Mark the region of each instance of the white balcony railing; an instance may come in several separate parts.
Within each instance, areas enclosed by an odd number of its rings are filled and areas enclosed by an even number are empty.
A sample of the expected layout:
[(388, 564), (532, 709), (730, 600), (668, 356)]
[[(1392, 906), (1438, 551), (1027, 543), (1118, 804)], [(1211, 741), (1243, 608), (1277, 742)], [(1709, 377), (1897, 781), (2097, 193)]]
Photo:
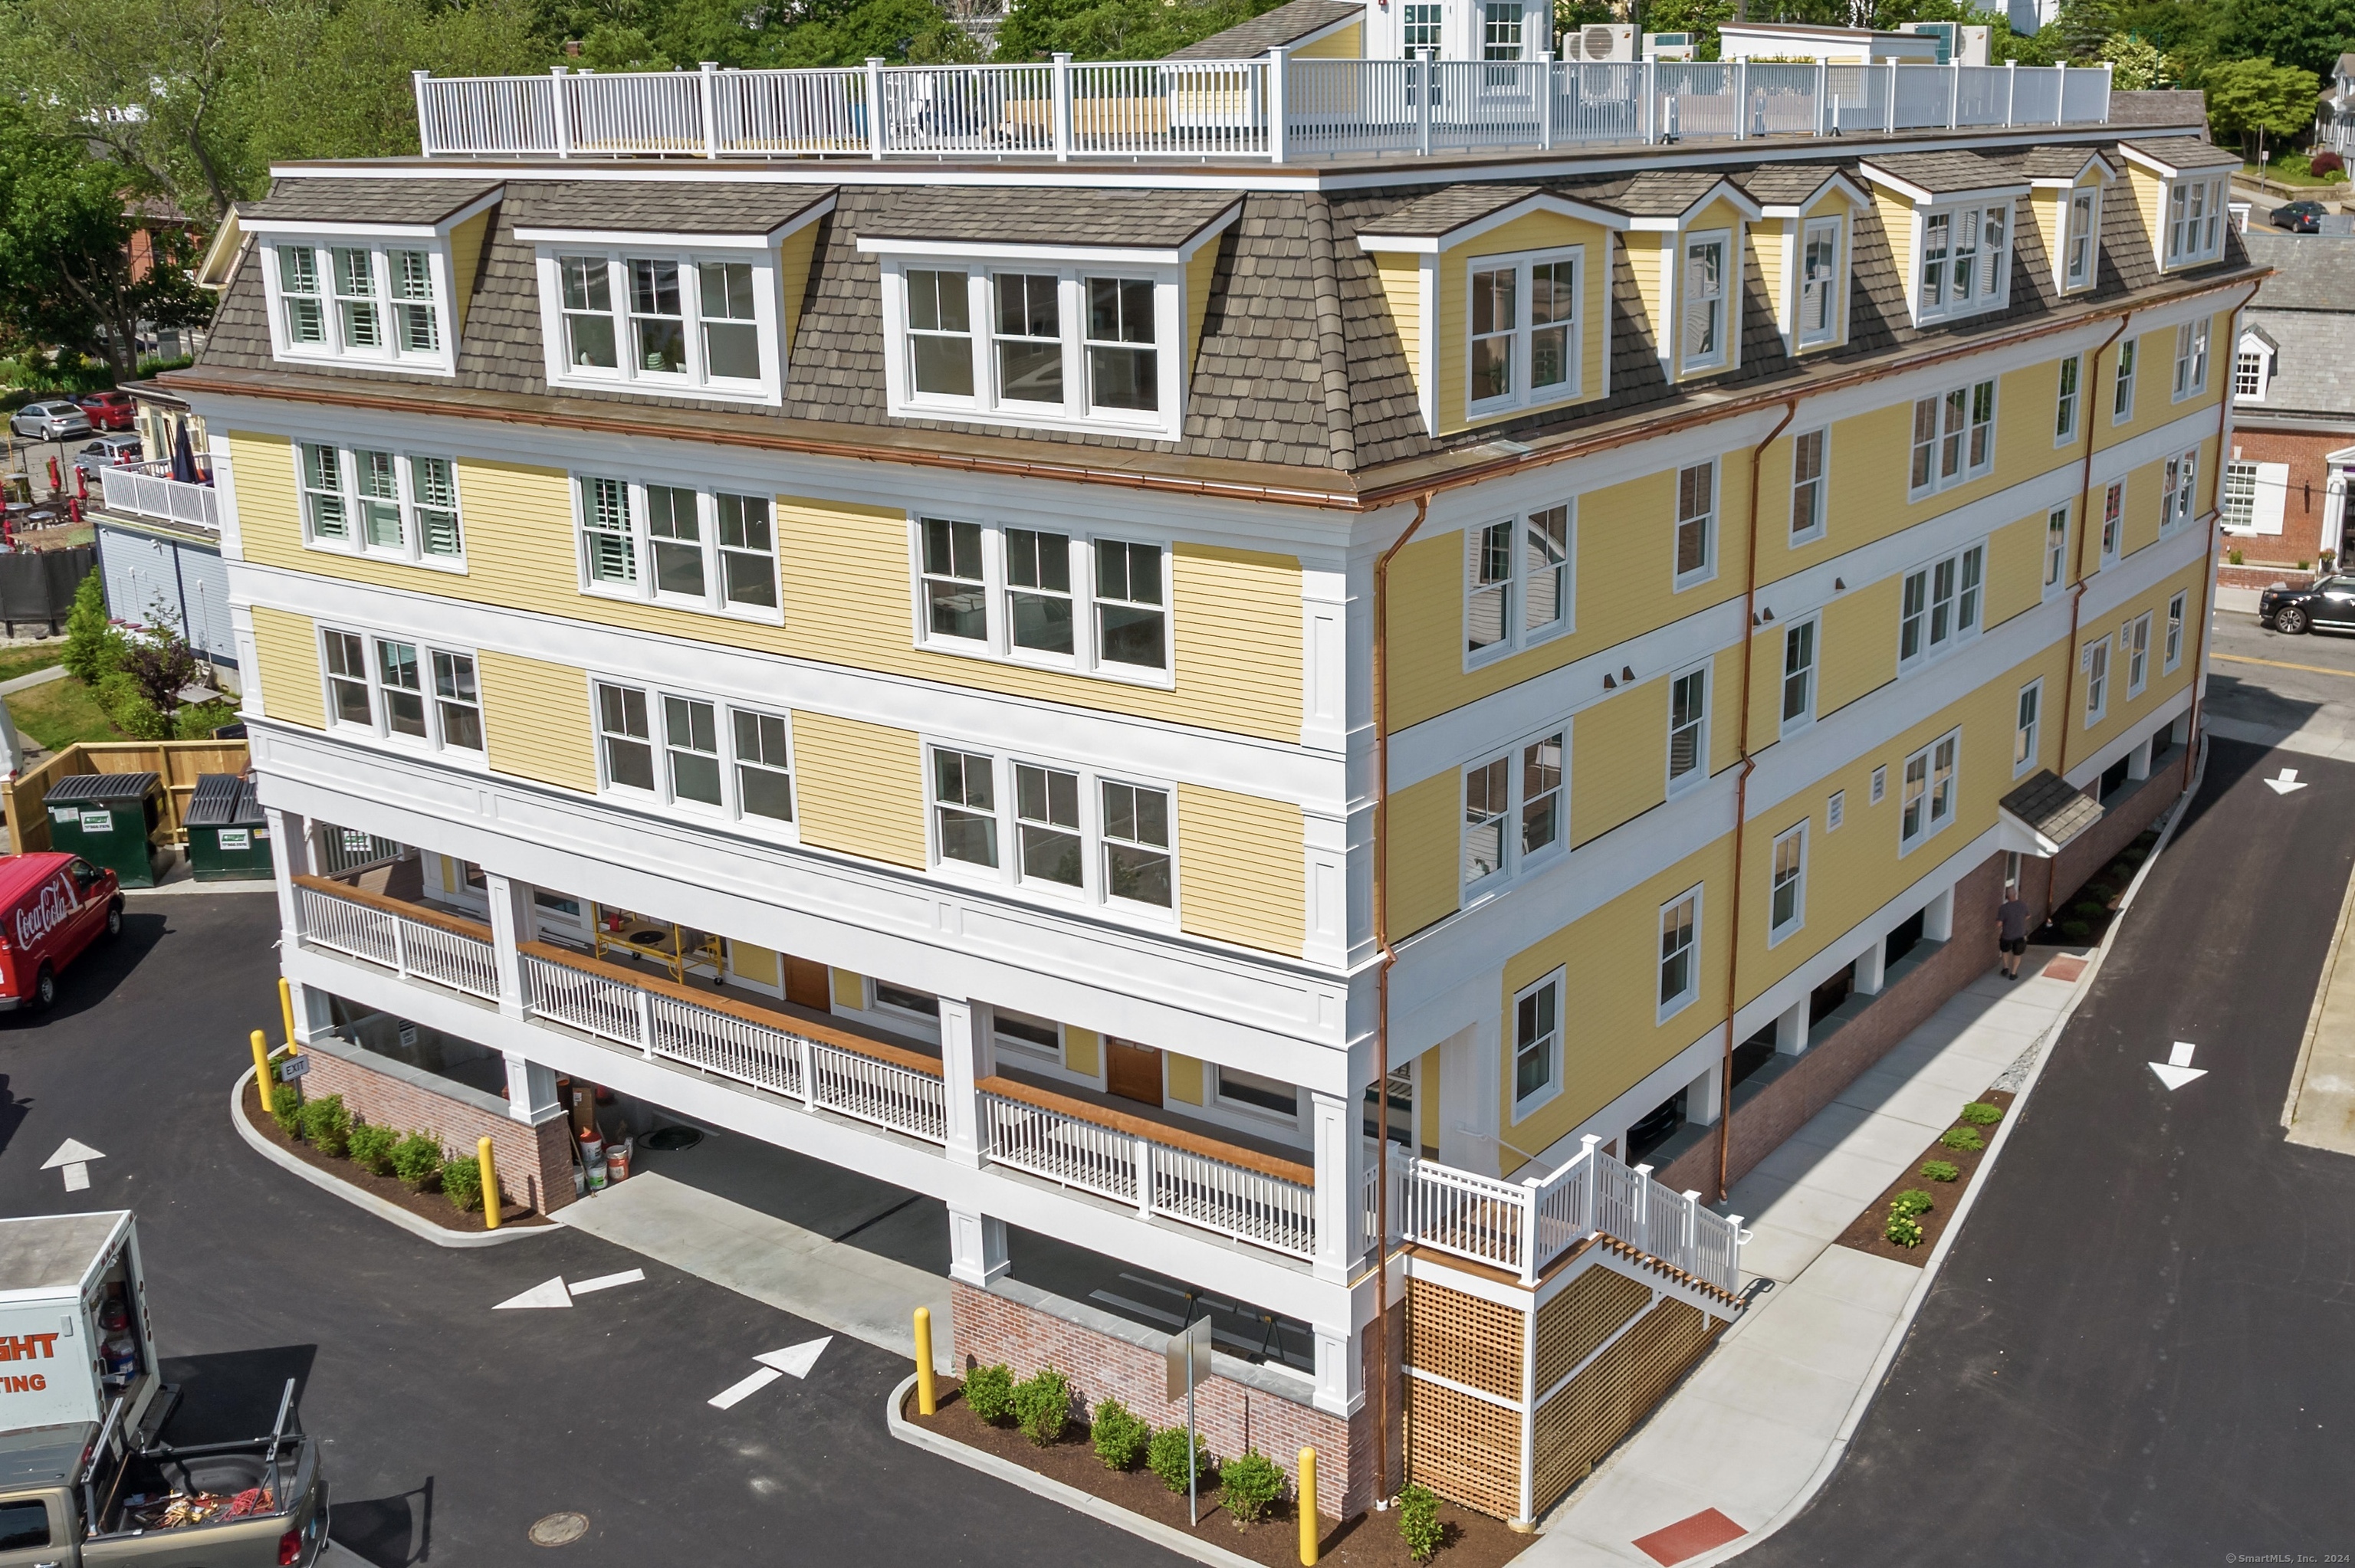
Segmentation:
[(211, 486), (171, 479), (167, 464), (155, 463), (120, 466), (99, 470), (103, 506), (109, 511), (200, 526), (217, 532), (218, 528), (217, 491)]
[(1291, 59), (1276, 50), (1254, 59), (1143, 62), (922, 66), (641, 73), (552, 72), (547, 77), (453, 79), (414, 74), (421, 145), (427, 156), (691, 157), (1169, 158), (1293, 162), (1345, 156), (1762, 138), (1971, 127), (2010, 128), (2106, 124), (2110, 68), (1706, 63)]
[(391, 970), (401, 978), (428, 981), (494, 1003), (499, 996), (495, 952), (488, 928), (429, 911), (400, 913), (343, 896), (343, 890), (327, 891), (307, 882), (296, 887), (306, 939), (318, 946)]

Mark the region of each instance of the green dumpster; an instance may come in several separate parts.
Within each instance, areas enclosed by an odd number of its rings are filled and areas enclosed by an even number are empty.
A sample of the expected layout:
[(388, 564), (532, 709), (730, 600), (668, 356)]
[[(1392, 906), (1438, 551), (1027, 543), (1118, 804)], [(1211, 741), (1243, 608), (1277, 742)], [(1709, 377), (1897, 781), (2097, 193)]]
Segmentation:
[(264, 812), (259, 804), (255, 781), (232, 775), (199, 775), (185, 820), (192, 871), (196, 880), (239, 880), (269, 879), (272, 874), (272, 847)]
[(83, 774), (61, 779), (44, 798), (50, 823), (51, 847), (58, 852), (74, 853), (115, 871), (122, 885), (131, 888), (155, 885), (154, 835), (162, 819), (162, 790), (155, 772)]

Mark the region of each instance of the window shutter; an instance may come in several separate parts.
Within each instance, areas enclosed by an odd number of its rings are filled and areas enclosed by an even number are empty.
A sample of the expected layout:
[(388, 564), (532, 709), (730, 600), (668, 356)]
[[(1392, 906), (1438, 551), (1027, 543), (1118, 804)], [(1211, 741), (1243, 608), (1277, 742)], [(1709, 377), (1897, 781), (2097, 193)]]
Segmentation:
[(2253, 529), (2255, 534), (2279, 535), (2284, 532), (2284, 518), (2290, 468), (2285, 463), (2257, 463), (2252, 520)]

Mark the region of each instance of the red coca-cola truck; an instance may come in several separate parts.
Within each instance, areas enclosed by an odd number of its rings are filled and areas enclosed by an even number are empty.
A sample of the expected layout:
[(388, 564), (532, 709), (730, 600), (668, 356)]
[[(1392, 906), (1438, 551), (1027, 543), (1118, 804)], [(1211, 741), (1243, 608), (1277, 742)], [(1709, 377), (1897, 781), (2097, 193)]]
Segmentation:
[(0, 1011), (43, 1011), (55, 1001), (59, 974), (100, 937), (120, 934), (123, 903), (115, 874), (81, 857), (67, 853), (42, 852), (0, 857)]

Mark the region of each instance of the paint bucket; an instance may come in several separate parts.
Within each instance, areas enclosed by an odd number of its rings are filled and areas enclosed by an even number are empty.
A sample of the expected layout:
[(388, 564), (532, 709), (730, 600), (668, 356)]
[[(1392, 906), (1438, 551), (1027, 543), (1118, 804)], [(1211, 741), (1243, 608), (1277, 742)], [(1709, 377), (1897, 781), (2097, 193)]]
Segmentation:
[(606, 1148), (601, 1136), (593, 1125), (579, 1132), (579, 1145), (583, 1167), (602, 1164)]
[(606, 1150), (605, 1165), (609, 1182), (619, 1182), (628, 1178), (634, 1148), (634, 1139), (625, 1135), (609, 1146)]
[(587, 1165), (587, 1190), (591, 1193), (603, 1191), (608, 1184), (608, 1165), (602, 1153)]

